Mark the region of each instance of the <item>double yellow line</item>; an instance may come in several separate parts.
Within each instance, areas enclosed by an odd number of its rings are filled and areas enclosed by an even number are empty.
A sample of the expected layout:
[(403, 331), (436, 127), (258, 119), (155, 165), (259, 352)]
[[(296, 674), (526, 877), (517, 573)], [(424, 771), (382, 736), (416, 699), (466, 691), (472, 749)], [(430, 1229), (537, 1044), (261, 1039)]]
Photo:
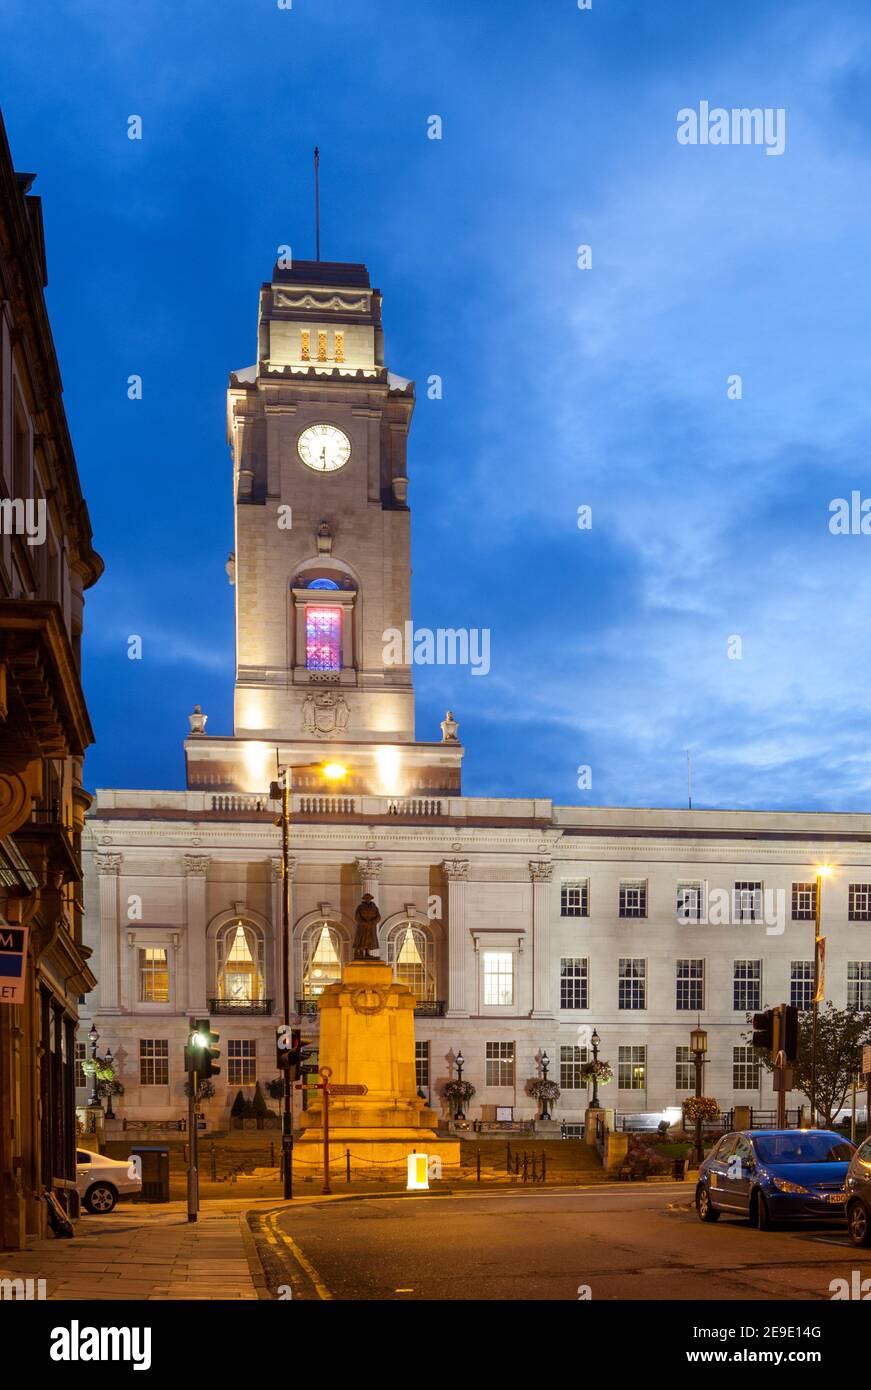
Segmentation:
[(278, 1250), (283, 1246), (292, 1256), (307, 1276), (322, 1301), (333, 1300), (333, 1295), (318, 1274), (314, 1267), (294, 1240), (279, 1225), (280, 1212), (275, 1212), (263, 1217), (262, 1229), (264, 1236), (268, 1243)]

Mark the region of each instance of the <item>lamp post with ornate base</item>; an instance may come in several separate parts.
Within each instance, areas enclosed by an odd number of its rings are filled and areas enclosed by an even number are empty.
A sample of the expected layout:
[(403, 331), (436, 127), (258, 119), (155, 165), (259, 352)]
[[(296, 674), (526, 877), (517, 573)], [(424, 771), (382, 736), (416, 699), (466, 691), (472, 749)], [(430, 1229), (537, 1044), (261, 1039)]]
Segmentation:
[[(464, 1061), (465, 1061), (461, 1051), (456, 1055), (457, 1080), (458, 1086), (462, 1087)], [(458, 1101), (458, 1107), (454, 1117), (455, 1121), (465, 1121), (465, 1117), (461, 1092)]]
[[(698, 1100), (703, 1096), (703, 1067), (706, 1060), (706, 1054), (708, 1043), (708, 1036), (706, 1030), (698, 1026), (691, 1031), (690, 1050), (693, 1056), (695, 1067), (695, 1095)], [(704, 1156), (703, 1151), (702, 1116), (698, 1109), (695, 1121), (695, 1155), (697, 1166), (702, 1163)]]

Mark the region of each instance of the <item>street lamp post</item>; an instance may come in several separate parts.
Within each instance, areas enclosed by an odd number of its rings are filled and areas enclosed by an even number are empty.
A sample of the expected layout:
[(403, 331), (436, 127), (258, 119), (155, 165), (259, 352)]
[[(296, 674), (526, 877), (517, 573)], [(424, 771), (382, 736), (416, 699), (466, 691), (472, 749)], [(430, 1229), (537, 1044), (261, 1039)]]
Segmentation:
[(590, 1108), (595, 1110), (599, 1108), (598, 1087), (598, 1076), (596, 1070), (596, 1064), (598, 1061), (598, 1053), (601, 1040), (595, 1028), (590, 1040), (593, 1054), (594, 1071), (593, 1076), (593, 1092)]
[(96, 1061), (97, 1052), (96, 1051), (99, 1034), (93, 1022), (88, 1037), (91, 1048), (91, 1061), (94, 1066), (92, 1073), (92, 1084), (91, 1095), (88, 1102), (89, 1108), (95, 1108), (100, 1106), (100, 1101), (97, 1088)]
[[(463, 1078), (463, 1069), (465, 1060), (461, 1051), (456, 1055), (457, 1081), (461, 1086)], [(466, 1119), (463, 1106), (462, 1095), (459, 1095), (457, 1103), (459, 1108), (457, 1110), (454, 1117), (456, 1121), (464, 1121)]]
[[(109, 1087), (107, 1098), (106, 1118), (114, 1121), (115, 1117), (112, 1104), (112, 1081), (107, 1082)], [(113, 1055), (110, 1047), (107, 1051), (105, 1060), (111, 1068), (113, 1060)]]
[[(549, 1057), (546, 1051), (541, 1055), (542, 1078), (545, 1083), (548, 1079), (548, 1072), (550, 1061)], [(548, 1102), (545, 1096), (542, 1101), (542, 1112), (540, 1117), (542, 1121), (550, 1121), (551, 1117), (549, 1113)]]
[[(282, 926), (282, 1012), (284, 1025), (288, 1030), (291, 1024), (290, 969), (291, 911), (289, 850), (292, 780), (293, 771), (305, 767), (318, 767), (329, 780), (337, 780), (345, 775), (346, 769), (337, 764), (329, 764), (323, 767), (319, 764), (288, 765), (279, 769), (278, 780), (270, 784), (270, 799), (281, 802), (281, 811), (276, 820), (281, 827)], [(288, 1066), (283, 1069), (282, 1140), (283, 1197), (288, 1200), (293, 1198), (292, 1069)]]
[(811, 1127), (817, 1127), (817, 1112), (816, 1095), (818, 1011), (818, 996), (820, 992), (820, 961), (822, 884), (824, 878), (830, 876), (832, 871), (830, 865), (820, 865), (817, 870), (815, 900), (814, 927), (814, 960), (811, 1047), (810, 1114)]
[[(706, 1030), (698, 1026), (691, 1031), (690, 1048), (693, 1055), (695, 1067), (695, 1095), (698, 1100), (703, 1096), (703, 1070), (708, 1043), (708, 1036)], [(697, 1111), (695, 1123), (695, 1157), (698, 1165), (702, 1164), (703, 1158), (702, 1116)]]

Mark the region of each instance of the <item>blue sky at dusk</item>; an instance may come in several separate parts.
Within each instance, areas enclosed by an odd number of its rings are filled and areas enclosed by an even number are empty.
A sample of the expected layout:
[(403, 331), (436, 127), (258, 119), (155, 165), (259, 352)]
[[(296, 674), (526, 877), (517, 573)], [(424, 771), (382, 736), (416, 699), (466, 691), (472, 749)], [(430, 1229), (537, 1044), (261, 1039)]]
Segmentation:
[[(832, 536), (829, 501), (871, 491), (871, 73), (871, 11), (866, 0), (783, 4), (781, 0), (596, 0), (588, 13), (571, 0), (423, 4), (400, 0), (243, 0), (5, 2), (0, 13), (0, 94), (16, 167), (36, 171), (46, 219), (50, 308), (79, 468), (106, 574), (87, 599), (85, 684), (98, 740), (85, 765), (88, 786), (181, 787), (187, 712), (199, 701), (214, 733), (232, 732), (233, 594), (223, 568), (234, 538), (224, 399), (229, 371), (254, 361), (258, 291), (284, 242), (301, 258), (314, 254), (311, 149), (321, 145), (323, 259), (365, 261), (383, 294), (387, 365), (419, 383), (410, 450), (415, 625), (491, 629), (491, 674), (424, 666), (416, 672), (418, 737), (432, 739), (449, 704), (460, 721), (467, 794), (550, 795), (560, 803), (684, 806), (687, 749), (692, 749), (696, 805), (867, 810), (871, 801), (871, 536)], [(680, 146), (676, 112), (700, 103), (786, 109), (786, 152), (770, 158), (760, 146)], [(142, 374), (144, 400), (127, 400), (129, 374)], [(127, 140), (127, 116), (143, 117), (143, 141)], [(143, 661), (127, 660), (127, 637), (142, 635)], [(444, 399), (426, 399), (430, 374), (443, 376)], [(727, 399), (727, 377), (742, 375), (743, 400)], [(578, 765), (592, 766), (592, 790), (576, 789)], [(443, 140), (427, 139), (429, 115), (442, 116)], [(592, 506), (592, 530), (577, 529), (578, 506)], [(580, 243), (592, 246), (593, 269), (577, 268)], [(732, 636), (742, 638), (742, 660), (728, 659)]]

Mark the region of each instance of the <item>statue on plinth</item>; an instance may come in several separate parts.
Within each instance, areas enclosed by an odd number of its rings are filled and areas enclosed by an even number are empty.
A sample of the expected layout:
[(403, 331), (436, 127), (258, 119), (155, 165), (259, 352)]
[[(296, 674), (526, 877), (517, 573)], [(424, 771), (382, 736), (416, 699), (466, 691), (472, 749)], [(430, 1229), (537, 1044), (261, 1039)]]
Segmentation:
[(381, 914), (371, 894), (365, 893), (355, 912), (356, 931), (353, 946), (355, 961), (372, 959), (379, 949), (377, 929)]

